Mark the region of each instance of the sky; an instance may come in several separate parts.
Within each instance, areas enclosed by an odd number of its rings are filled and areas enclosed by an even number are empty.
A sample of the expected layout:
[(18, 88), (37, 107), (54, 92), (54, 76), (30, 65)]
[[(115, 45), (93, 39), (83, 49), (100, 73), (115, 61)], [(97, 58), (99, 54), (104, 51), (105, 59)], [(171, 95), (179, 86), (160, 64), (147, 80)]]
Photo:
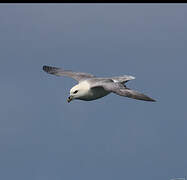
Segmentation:
[[(101, 180), (105, 179), (110, 180), (133, 180), (137, 179), (154, 180), (169, 180), (176, 177), (184, 177), (187, 173), (187, 113), (186, 109), (187, 103), (187, 69), (187, 4), (181, 4), (0, 4), (0, 10), (0, 120), (0, 179), (5, 180), (76, 180)], [(110, 76), (129, 75), (135, 76), (137, 79), (127, 82), (128, 87), (139, 91), (157, 100), (155, 103), (135, 100), (110, 94), (100, 99), (88, 102), (78, 100), (67, 103), (70, 88), (77, 82), (67, 77), (58, 77), (47, 74), (42, 69), (43, 64), (80, 72), (85, 72), (104, 77)]]

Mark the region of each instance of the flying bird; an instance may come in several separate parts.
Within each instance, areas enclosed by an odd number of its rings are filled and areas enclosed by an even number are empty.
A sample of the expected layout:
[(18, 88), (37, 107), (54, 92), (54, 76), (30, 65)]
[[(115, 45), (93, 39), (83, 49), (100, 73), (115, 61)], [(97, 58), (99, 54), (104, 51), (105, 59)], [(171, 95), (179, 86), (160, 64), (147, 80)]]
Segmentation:
[(134, 90), (130, 89), (126, 87), (125, 83), (131, 80), (135, 79), (135, 77), (126, 75), (113, 77), (106, 78), (96, 77), (94, 75), (86, 73), (80, 72), (75, 72), (68, 70), (64, 70), (60, 68), (48, 66), (43, 66), (43, 70), (48, 73), (51, 74), (58, 76), (65, 76), (70, 77), (74, 79), (78, 82), (78, 84), (72, 87), (70, 91), (70, 95), (67, 100), (69, 102), (75, 99), (83, 100), (85, 101), (89, 101), (104, 97), (105, 96), (112, 92), (118, 95), (139, 100), (147, 101), (151, 101), (154, 102), (155, 100), (145, 95)]

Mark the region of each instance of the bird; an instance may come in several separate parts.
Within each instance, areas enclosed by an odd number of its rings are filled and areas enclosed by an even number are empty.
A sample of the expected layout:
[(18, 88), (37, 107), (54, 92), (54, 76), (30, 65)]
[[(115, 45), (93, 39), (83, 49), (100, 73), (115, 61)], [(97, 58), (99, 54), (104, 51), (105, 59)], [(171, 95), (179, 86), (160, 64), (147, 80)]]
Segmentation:
[(49, 74), (55, 75), (58, 76), (66, 76), (72, 78), (78, 82), (78, 84), (77, 84), (70, 89), (70, 94), (67, 100), (68, 103), (72, 101), (73, 100), (77, 100), (90, 101), (98, 99), (103, 97), (111, 93), (114, 93), (120, 96), (122, 96), (139, 100), (154, 102), (156, 101), (156, 100), (145, 95), (137, 91), (131, 89), (126, 86), (126, 83), (131, 80), (135, 79), (135, 77), (133, 76), (128, 75), (109, 77), (97, 77), (91, 74), (82, 72), (74, 72), (70, 70), (65, 70), (61, 68), (43, 65), (43, 70)]

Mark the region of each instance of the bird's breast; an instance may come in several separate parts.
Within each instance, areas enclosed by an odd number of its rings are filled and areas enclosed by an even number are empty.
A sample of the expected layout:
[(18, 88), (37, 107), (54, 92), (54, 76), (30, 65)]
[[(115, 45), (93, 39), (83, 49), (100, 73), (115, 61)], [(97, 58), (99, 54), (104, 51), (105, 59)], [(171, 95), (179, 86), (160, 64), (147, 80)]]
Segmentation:
[(106, 91), (102, 88), (101, 87), (97, 87), (97, 88), (90, 89), (85, 95), (86, 96), (84, 96), (79, 99), (88, 101), (93, 100), (104, 97), (105, 96), (109, 94), (111, 92)]

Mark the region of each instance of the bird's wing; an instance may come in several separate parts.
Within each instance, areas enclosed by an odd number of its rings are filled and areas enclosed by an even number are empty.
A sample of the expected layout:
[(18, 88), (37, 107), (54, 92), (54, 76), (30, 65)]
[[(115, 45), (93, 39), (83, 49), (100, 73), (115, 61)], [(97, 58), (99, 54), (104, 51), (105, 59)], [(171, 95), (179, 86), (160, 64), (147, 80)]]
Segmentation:
[(125, 88), (121, 89), (117, 89), (113, 92), (121, 96), (125, 96), (129, 98), (137, 99), (138, 100), (151, 101), (155, 102), (155, 100), (145, 95), (134, 90), (129, 89)]
[(139, 100), (150, 101), (155, 101), (155, 100), (143, 94), (138, 92), (125, 87), (120, 83), (118, 83), (107, 81), (109, 82), (105, 81), (101, 81), (99, 82), (95, 82), (97, 83), (93, 84), (91, 88), (96, 88), (101, 87), (105, 90), (109, 92), (112, 92), (118, 95)]
[(95, 77), (94, 76), (94, 75), (86, 73), (78, 72), (73, 72), (69, 70), (64, 70), (60, 68), (48, 66), (43, 66), (43, 70), (48, 73), (51, 74), (58, 76), (67, 76), (72, 78), (79, 82), (80, 81), (86, 79)]

